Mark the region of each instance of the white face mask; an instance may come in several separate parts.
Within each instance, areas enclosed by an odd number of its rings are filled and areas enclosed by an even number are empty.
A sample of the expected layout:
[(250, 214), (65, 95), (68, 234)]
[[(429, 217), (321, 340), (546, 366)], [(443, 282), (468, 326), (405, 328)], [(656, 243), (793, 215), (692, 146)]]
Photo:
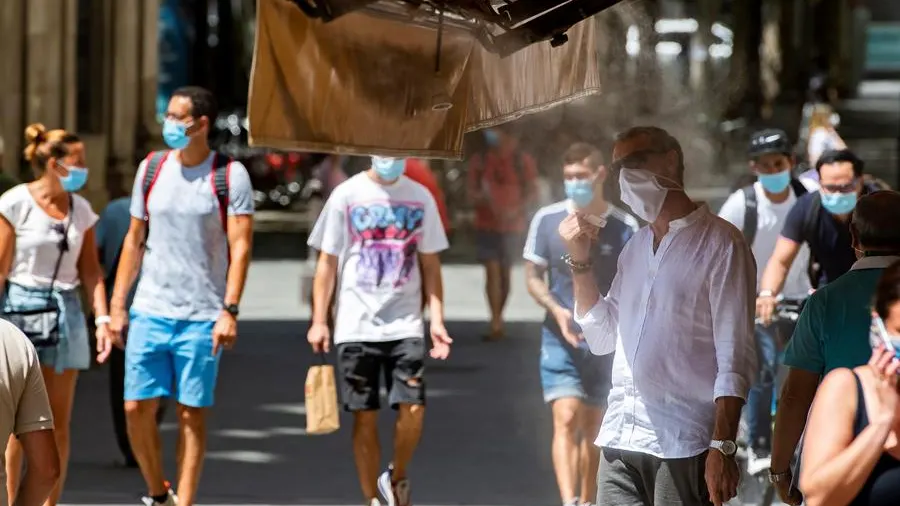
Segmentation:
[(656, 175), (646, 170), (622, 168), (620, 171), (619, 180), (622, 201), (640, 218), (650, 223), (654, 222), (661, 212), (665, 199), (669, 190), (659, 183)]

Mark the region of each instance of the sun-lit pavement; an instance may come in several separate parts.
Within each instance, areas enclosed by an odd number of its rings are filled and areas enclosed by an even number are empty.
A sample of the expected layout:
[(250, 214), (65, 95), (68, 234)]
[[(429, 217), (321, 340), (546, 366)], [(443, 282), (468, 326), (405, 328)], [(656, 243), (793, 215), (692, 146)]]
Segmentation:
[[(510, 313), (509, 340), (488, 344), (480, 341), (486, 315), (481, 288), (480, 270), (475, 266), (450, 266), (445, 273), (449, 332), (458, 340), (447, 363), (430, 362), (428, 371), (430, 400), (423, 440), (412, 469), (413, 497), (417, 505), (551, 506), (559, 503), (550, 460), (550, 419), (541, 399), (537, 366), (539, 344), (537, 332), (541, 314), (525, 293), (521, 269), (517, 269)], [(241, 318), (239, 346), (224, 358), (209, 437), (209, 451), (199, 500), (201, 504), (302, 505), (361, 505), (351, 456), (349, 418), (344, 415), (340, 432), (327, 436), (306, 436), (302, 388), (311, 357), (305, 342), (307, 310), (298, 302), (300, 263), (289, 262), (254, 262)], [(121, 467), (111, 428), (106, 369), (85, 372), (79, 384), (73, 423), (73, 454), (64, 501), (68, 504), (136, 504), (143, 488), (138, 471)], [(174, 476), (174, 426), (171, 419), (163, 426), (169, 476)], [(382, 413), (382, 440), (387, 442), (391, 425), (391, 413)]]

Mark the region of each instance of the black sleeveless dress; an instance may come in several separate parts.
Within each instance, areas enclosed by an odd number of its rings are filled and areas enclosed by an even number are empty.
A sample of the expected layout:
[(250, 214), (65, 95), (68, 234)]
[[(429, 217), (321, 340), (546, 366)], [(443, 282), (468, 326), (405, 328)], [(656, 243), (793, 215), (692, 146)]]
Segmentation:
[[(850, 506), (895, 506), (900, 505), (900, 461), (885, 452), (879, 459), (859, 493), (850, 504)], [(854, 373), (857, 385), (858, 401), (857, 410), (854, 422), (854, 437), (859, 435), (869, 424), (862, 386), (858, 376)]]

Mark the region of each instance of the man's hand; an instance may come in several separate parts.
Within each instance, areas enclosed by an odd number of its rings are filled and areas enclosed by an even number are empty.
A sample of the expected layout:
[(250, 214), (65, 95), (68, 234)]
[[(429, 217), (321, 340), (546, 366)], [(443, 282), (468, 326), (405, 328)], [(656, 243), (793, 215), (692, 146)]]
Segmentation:
[(584, 262), (588, 260), (589, 256), (591, 241), (598, 237), (599, 229), (587, 221), (581, 214), (576, 212), (566, 217), (561, 223), (558, 230), (561, 237), (565, 243), (568, 251), (574, 261), (579, 262)]
[(430, 333), (432, 341), (432, 348), (430, 352), (430, 356), (435, 359), (441, 360), (445, 360), (448, 358), (450, 351), (450, 346), (453, 341), (450, 337), (446, 329), (442, 323), (438, 322), (432, 322), (430, 326)]
[[(102, 364), (107, 360), (111, 352), (115, 340), (108, 324), (105, 323), (98, 326), (95, 330), (97, 358), (97, 362)], [(115, 342), (116, 347), (123, 348), (120, 338), (117, 342)]]
[(128, 326), (129, 320), (127, 311), (122, 307), (118, 307), (114, 303), (110, 310), (110, 322), (107, 327), (112, 339), (116, 342), (120, 343), (124, 343), (124, 329)]
[(776, 297), (772, 295), (759, 295), (756, 300), (756, 316), (761, 322), (765, 326), (770, 325), (777, 303)]
[(225, 349), (230, 350), (233, 346), (237, 338), (237, 325), (235, 317), (230, 313), (223, 311), (216, 323), (213, 329), (213, 347), (212, 354), (217, 355), (220, 349)]
[(804, 500), (799, 490), (791, 486), (793, 479), (792, 473), (788, 469), (786, 479), (774, 483), (774, 486), (781, 501), (791, 506), (800, 506)]
[(709, 450), (706, 460), (705, 471), (705, 477), (711, 502), (716, 506), (721, 506), (737, 495), (737, 490), (740, 478), (740, 474), (739, 469), (734, 457), (727, 457), (717, 450)]
[(573, 320), (573, 316), (572, 312), (564, 308), (559, 308), (554, 314), (555, 319), (562, 333), (563, 338), (571, 345), (574, 347), (578, 347), (583, 340), (583, 336), (579, 333), (573, 332), (571, 327)]
[(330, 331), (326, 323), (312, 323), (308, 331), (307, 339), (315, 353), (328, 353), (330, 350)]

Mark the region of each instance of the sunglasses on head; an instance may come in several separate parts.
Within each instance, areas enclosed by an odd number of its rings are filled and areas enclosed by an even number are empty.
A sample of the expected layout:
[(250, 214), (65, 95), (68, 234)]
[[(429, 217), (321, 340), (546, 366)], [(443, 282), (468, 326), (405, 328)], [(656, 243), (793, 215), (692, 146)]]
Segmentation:
[(652, 155), (666, 154), (669, 150), (663, 149), (645, 149), (636, 151), (613, 162), (610, 166), (611, 170), (618, 172), (623, 168), (642, 169), (647, 163)]

